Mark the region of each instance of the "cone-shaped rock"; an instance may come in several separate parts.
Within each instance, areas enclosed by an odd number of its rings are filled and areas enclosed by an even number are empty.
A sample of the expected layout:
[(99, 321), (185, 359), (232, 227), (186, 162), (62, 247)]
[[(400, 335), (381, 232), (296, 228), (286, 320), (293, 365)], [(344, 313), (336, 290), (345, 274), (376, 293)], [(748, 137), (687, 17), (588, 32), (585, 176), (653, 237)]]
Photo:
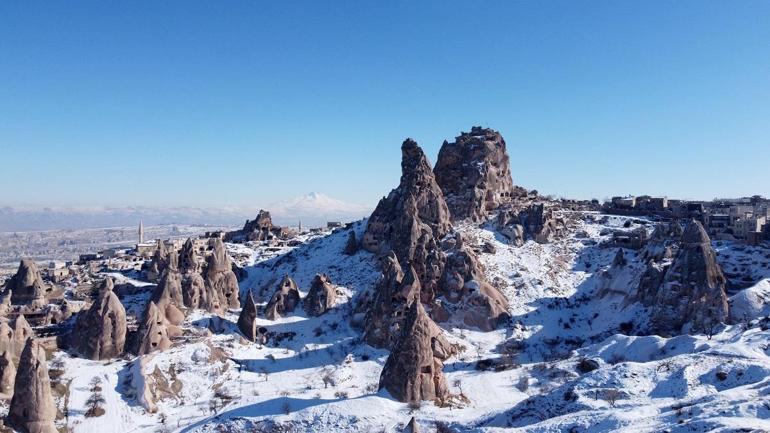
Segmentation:
[(184, 274), (187, 273), (201, 273), (202, 266), (192, 238), (188, 238), (183, 245), (179, 253), (179, 271)]
[(379, 202), (368, 221), (367, 228), (362, 241), (362, 246), (368, 251), (383, 255), (393, 250), (402, 262), (410, 262), (418, 240), (423, 233), (429, 233), (435, 238), (440, 239), (451, 230), (450, 215), (441, 190), (436, 181), (429, 163), (421, 148), (410, 138), (402, 143), (402, 174), (399, 186)]
[(168, 265), (171, 257), (176, 255), (160, 238), (157, 242), (157, 246), (148, 270), (147, 273), (147, 277), (149, 280), (154, 282), (158, 280)]
[(370, 345), (380, 348), (391, 348), (400, 334), (409, 308), (414, 299), (419, 299), (420, 291), (419, 279), (413, 267), (408, 265), (407, 273), (404, 274), (395, 253), (391, 252), (384, 260), (382, 277), (377, 285), (374, 303), (366, 314), (363, 339)]
[(393, 397), (402, 402), (418, 402), (424, 400), (443, 402), (449, 395), (447, 384), (442, 371), (443, 367), (443, 361), (454, 353), (454, 349), (444, 337), (441, 329), (429, 318), (420, 302), (413, 302), (410, 307), (404, 327), (381, 373), (379, 385), (380, 389), (386, 389)]
[(242, 334), (250, 341), (256, 341), (258, 336), (257, 335), (256, 328), (257, 308), (252, 295), (251, 291), (249, 291), (246, 297), (245, 301), (237, 322), (237, 325)]
[[(230, 259), (225, 250), (224, 244), (220, 238), (215, 238), (213, 251), (208, 260), (208, 265), (206, 277), (206, 287), (208, 302), (213, 308), (217, 303), (221, 309), (234, 308), (240, 308), (239, 293), (239, 287), (236, 275), (232, 271)], [(217, 302), (213, 302), (213, 298), (218, 298)]]
[(351, 230), (349, 233), (345, 248), (343, 252), (347, 255), (351, 256), (356, 254), (358, 250), (358, 244), (354, 230)]
[(0, 395), (4, 398), (9, 398), (13, 395), (16, 373), (16, 367), (10, 354), (8, 351), (4, 351), (0, 356)]
[[(34, 332), (22, 313), (15, 317), (10, 325), (12, 331), (10, 335), (9, 347), (9, 351), (15, 364), (18, 364), (19, 359), (28, 339), (34, 337)], [(5, 337), (1, 337), (0, 340), (1, 345)]]
[(336, 302), (336, 288), (325, 274), (317, 274), (312, 282), (308, 294), (303, 301), (303, 306), (306, 313), (310, 316), (318, 316), (323, 314), (335, 306)]
[(420, 431), (419, 426), (416, 421), (414, 417), (413, 416), (403, 431), (403, 433), (419, 433)]
[(27, 341), (23, 351), (16, 374), (13, 397), (10, 404), (8, 419), (10, 425), (21, 432), (30, 433), (57, 433), (54, 423), (56, 415), (56, 408), (52, 396), (44, 348), (35, 339), (31, 338)]
[(727, 281), (716, 259), (716, 254), (711, 246), (709, 237), (700, 222), (693, 220), (688, 223), (683, 234), (681, 247), (672, 264), (666, 272), (664, 280), (657, 294), (653, 308), (653, 322), (658, 330), (664, 332), (678, 332), (686, 324), (691, 325), (693, 330), (701, 332), (709, 332), (715, 325), (726, 322), (729, 313), (727, 298), (725, 291)]
[(441, 187), (453, 220), (469, 219), (476, 222), (485, 220), (489, 212), (493, 211), (502, 203), (509, 201), (516, 194), (511, 176), (509, 158), (506, 148), (506, 143), (498, 132), (487, 128), (473, 127), (470, 133), (463, 133), (450, 143), (445, 141), (440, 150), (434, 171), (437, 183)]
[(163, 274), (152, 296), (152, 300), (170, 323), (177, 325), (181, 324), (184, 319), (184, 314), (182, 311), (184, 304), (184, 300), (182, 290), (182, 277), (180, 273), (176, 268), (169, 265), (163, 272)]
[(126, 340), (127, 327), (126, 312), (124, 307), (112, 289), (113, 285), (111, 278), (107, 278), (96, 300), (88, 310), (78, 315), (72, 338), (74, 348), (80, 355), (93, 360), (101, 360), (119, 357), (123, 354)]
[(266, 306), (265, 317), (271, 321), (284, 316), (288, 313), (293, 312), (300, 302), (300, 294), (297, 286), (292, 278), (285, 276), (280, 283), (276, 291), (271, 298)]
[(172, 343), (170, 339), (174, 332), (170, 330), (170, 325), (155, 303), (150, 301), (145, 312), (142, 324), (139, 330), (139, 336), (137, 354), (142, 355), (157, 351), (162, 351), (170, 348)]
[(42, 279), (39, 271), (35, 262), (30, 259), (24, 258), (20, 262), (17, 272), (8, 282), (5, 290), (11, 294), (10, 299), (11, 303), (16, 304), (30, 305), (36, 307), (40, 307), (46, 304), (45, 293), (46, 295), (46, 286)]

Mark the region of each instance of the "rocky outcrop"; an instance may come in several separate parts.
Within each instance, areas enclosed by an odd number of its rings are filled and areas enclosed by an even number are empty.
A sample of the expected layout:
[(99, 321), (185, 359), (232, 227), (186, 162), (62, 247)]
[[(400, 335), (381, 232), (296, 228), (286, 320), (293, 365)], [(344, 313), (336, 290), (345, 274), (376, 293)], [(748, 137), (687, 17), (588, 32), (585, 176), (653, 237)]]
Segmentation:
[(161, 277), (164, 271), (168, 265), (171, 258), (176, 256), (176, 252), (163, 241), (159, 239), (157, 242), (157, 246), (151, 262), (146, 273), (148, 281), (157, 282)]
[(265, 241), (275, 239), (282, 239), (287, 237), (286, 230), (278, 226), (274, 226), (269, 212), (265, 210), (260, 210), (257, 216), (254, 220), (247, 220), (242, 230), (225, 233), (225, 241), (230, 242)]
[(346, 244), (343, 253), (350, 256), (355, 255), (358, 251), (358, 243), (356, 237), (355, 230), (350, 230)]
[(450, 395), (443, 371), (443, 362), (455, 353), (455, 349), (448, 343), (439, 327), (429, 318), (420, 302), (412, 302), (403, 329), (395, 344), (393, 349), (386, 362), (380, 377), (379, 388), (385, 389), (398, 401), (415, 403), (425, 400), (434, 401), (441, 405)]
[(400, 334), (409, 308), (414, 300), (419, 298), (421, 289), (419, 279), (413, 267), (410, 265), (405, 276), (394, 252), (392, 252), (383, 259), (383, 273), (376, 287), (373, 304), (369, 309), (365, 317), (363, 338), (365, 342), (374, 347), (383, 348), (391, 348)]
[(79, 314), (74, 329), (73, 333), (70, 337), (74, 350), (83, 357), (94, 360), (104, 360), (118, 357), (123, 354), (126, 341), (127, 325), (126, 312), (124, 307), (113, 290), (112, 279), (108, 277), (103, 284), (97, 299), (88, 310)]
[(182, 286), (182, 275), (179, 270), (178, 263), (178, 257), (176, 253), (169, 255), (167, 264), (153, 294), (151, 299), (170, 323), (174, 325), (180, 325), (183, 321), (185, 316), (183, 310), (185, 305)]
[(7, 350), (0, 354), (0, 398), (5, 399), (10, 399), (13, 395), (16, 373), (16, 367), (10, 354)]
[(237, 325), (244, 337), (253, 342), (265, 343), (264, 338), (266, 332), (265, 328), (261, 329), (256, 325), (257, 312), (257, 308), (252, 295), (250, 291), (249, 291), (244, 303), (243, 308), (238, 318)]
[(411, 262), (420, 236), (427, 235), (435, 239), (440, 239), (451, 231), (450, 214), (441, 190), (436, 181), (429, 163), (421, 148), (410, 138), (402, 143), (402, 174), (399, 186), (379, 202), (368, 221), (362, 244), (363, 248), (371, 252), (382, 255), (394, 251), (401, 262)]
[(205, 285), (206, 285), (206, 303), (210, 306), (210, 310), (217, 310), (231, 308), (235, 309), (240, 308), (239, 293), (239, 287), (236, 275), (232, 271), (230, 259), (225, 250), (224, 244), (220, 238), (215, 238), (212, 254), (208, 257)]
[(40, 273), (35, 262), (30, 259), (25, 258), (21, 260), (17, 271), (7, 283), (5, 289), (6, 293), (10, 294), (10, 300), (12, 304), (19, 305), (28, 305), (38, 309), (47, 303), (45, 296), (47, 292), (48, 288), (43, 281)]
[(503, 210), (499, 212), (496, 218), (496, 227), (500, 233), (506, 236), (512, 245), (521, 246), (528, 236), (539, 243), (548, 243), (561, 236), (565, 227), (564, 221), (555, 214), (553, 207), (546, 207), (544, 203), (533, 204), (521, 210), (509, 209)]
[(58, 433), (54, 423), (56, 416), (56, 407), (52, 396), (44, 348), (36, 340), (31, 338), (27, 341), (20, 360), (15, 380), (13, 397), (10, 404), (8, 416), (8, 422), (14, 429), (27, 433)]
[(416, 420), (413, 416), (411, 419), (405, 428), (404, 427), (403, 433), (420, 433), (419, 425), (417, 424)]
[(504, 140), (498, 132), (488, 128), (473, 127), (470, 133), (463, 132), (451, 143), (444, 141), (439, 153), (434, 171), (437, 182), (443, 193), (453, 220), (470, 220), (476, 222), (485, 221), (488, 214), (521, 192), (514, 187), (511, 176), (509, 158)]
[[(363, 248), (381, 255), (393, 252), (400, 266), (409, 266), (416, 273), (421, 303), (430, 304), (433, 317), (442, 321), (459, 315), (463, 324), (488, 330), (506, 316), (507, 303), (502, 295), (485, 281), (482, 269), (473, 250), (462, 246), (458, 236), (449, 236), (453, 231), (449, 218), (449, 213), (441, 190), (438, 186), (426, 157), (414, 141), (407, 139), (402, 146), (402, 174), (399, 186), (380, 202), (370, 218), (363, 239)], [(382, 307), (389, 302), (384, 294), (382, 301), (372, 304), (378, 311), (374, 311), (370, 317), (380, 317), (390, 309)], [(438, 296), (451, 296), (451, 313), (437, 304)], [(392, 324), (388, 322), (371, 331), (370, 335), (380, 334), (384, 336)], [(372, 344), (379, 346), (385, 344), (381, 336), (371, 337)], [(389, 293), (400, 288), (389, 287), (384, 289)]]
[(154, 352), (166, 350), (172, 346), (171, 338), (179, 334), (179, 330), (167, 321), (164, 314), (160, 311), (155, 303), (150, 301), (145, 311), (142, 323), (139, 329), (138, 337), (138, 346), (136, 351), (138, 355), (142, 355)]
[(679, 332), (687, 324), (695, 331), (710, 332), (717, 324), (726, 322), (729, 315), (727, 297), (725, 291), (727, 281), (716, 259), (716, 255), (710, 243), (710, 239), (700, 222), (692, 220), (687, 225), (682, 236), (681, 246), (673, 262), (666, 272), (662, 283), (655, 297), (652, 320), (658, 332)]
[(336, 288), (332, 283), (328, 276), (324, 274), (317, 274), (313, 280), (308, 294), (303, 301), (303, 306), (305, 311), (309, 316), (314, 317), (319, 316), (331, 309), (336, 305)]
[(272, 296), (266, 306), (265, 317), (270, 320), (274, 320), (294, 311), (300, 302), (300, 294), (296, 283), (289, 276), (285, 276), (280, 283), (276, 291)]
[(458, 232), (455, 236), (454, 246), (447, 252), (446, 263), (439, 286), (444, 297), (451, 304), (446, 307), (454, 310), (452, 316), (459, 319), (464, 325), (478, 328), (485, 331), (491, 331), (499, 324), (509, 319), (508, 303), (503, 295), (486, 281), (483, 267), (462, 236)]
[(22, 313), (20, 314), (9, 323), (0, 323), (0, 352), (6, 352), (12, 360), (14, 365), (18, 365), (21, 354), (26, 344), (26, 340), (35, 336), (34, 332)]

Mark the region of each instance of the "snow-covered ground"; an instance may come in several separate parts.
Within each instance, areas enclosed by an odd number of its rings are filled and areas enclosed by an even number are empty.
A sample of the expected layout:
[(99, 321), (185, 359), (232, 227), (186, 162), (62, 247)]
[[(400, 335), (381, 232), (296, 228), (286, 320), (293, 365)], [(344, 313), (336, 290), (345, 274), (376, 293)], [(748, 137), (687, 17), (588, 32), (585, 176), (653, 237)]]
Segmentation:
[[(647, 221), (587, 213), (568, 214), (569, 236), (545, 246), (530, 241), (520, 247), (511, 246), (490, 227), (460, 226), (471, 244), (493, 243), (497, 253), (480, 255), (490, 282), (502, 290), (510, 302), (511, 324), (492, 332), (444, 327), (449, 339), (465, 349), (446, 363), (444, 370), (452, 392), (466, 396), (469, 403), (445, 409), (426, 402), (416, 407), (398, 403), (376, 387), (388, 351), (374, 349), (360, 342), (360, 332), (349, 325), (355, 298), (374, 286), (379, 274), (375, 257), (362, 250), (353, 257), (342, 254), (349, 231), (341, 229), (326, 236), (306, 236), (299, 247), (275, 250), (232, 244), (227, 249), (247, 266), (248, 276), (241, 284), (242, 293), (251, 290), (258, 302), (265, 302), (284, 275), (291, 275), (305, 294), (315, 273), (326, 273), (340, 288), (335, 310), (311, 319), (299, 307), (293, 315), (276, 321), (258, 319), (273, 338), (264, 346), (244, 341), (236, 329), (237, 310), (227, 315), (225, 323), (211, 323), (211, 317), (198, 311), (187, 316), (184, 338), (170, 350), (150, 356), (144, 370), (165, 381), (166, 397), (157, 402), (157, 413), (146, 413), (132, 383), (136, 366), (126, 359), (106, 363), (81, 360), (57, 352), (51, 364), (63, 363), (64, 374), (58, 380), (69, 389), (67, 425), (77, 432), (313, 432), (397, 432), (414, 416), (426, 432), (436, 431), (437, 422), (456, 432), (602, 432), (617, 431), (650, 432), (755, 431), (770, 430), (770, 323), (759, 319), (770, 312), (770, 249), (715, 242), (720, 262), (730, 277), (733, 311), (740, 314), (740, 324), (728, 326), (710, 338), (704, 335), (669, 337), (623, 335), (646, 333), (647, 310), (630, 299), (638, 278), (644, 268), (634, 251), (627, 250), (628, 270), (607, 291), (608, 271), (618, 249), (601, 246), (613, 230), (632, 230), (643, 225), (650, 231), (654, 226)], [(84, 417), (91, 378), (102, 377), (106, 414), (98, 418)], [(364, 220), (352, 226), (360, 240), (365, 227)], [(594, 371), (580, 368), (589, 359)], [(225, 330), (212, 336), (209, 326)]]

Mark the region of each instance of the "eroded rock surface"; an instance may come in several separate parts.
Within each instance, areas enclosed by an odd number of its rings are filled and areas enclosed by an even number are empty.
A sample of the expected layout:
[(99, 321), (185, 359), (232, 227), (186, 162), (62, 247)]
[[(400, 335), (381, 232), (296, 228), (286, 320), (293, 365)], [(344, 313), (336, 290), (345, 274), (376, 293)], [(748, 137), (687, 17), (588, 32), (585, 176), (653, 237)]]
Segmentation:
[(274, 320), (287, 314), (293, 312), (300, 303), (300, 294), (296, 282), (288, 276), (285, 276), (279, 284), (277, 289), (268, 302), (266, 306), (265, 317), (270, 320)]
[(58, 433), (54, 423), (56, 416), (56, 407), (52, 395), (47, 366), (45, 351), (41, 345), (34, 339), (30, 337), (27, 341), (21, 356), (15, 380), (14, 393), (9, 408), (8, 421), (11, 426), (20, 431), (28, 433)]
[(79, 314), (75, 326), (71, 339), (75, 351), (86, 358), (94, 360), (104, 360), (118, 357), (123, 354), (125, 346), (127, 329), (126, 312), (124, 307), (113, 290), (114, 286), (112, 279), (108, 277), (102, 285), (98, 297), (88, 310)]

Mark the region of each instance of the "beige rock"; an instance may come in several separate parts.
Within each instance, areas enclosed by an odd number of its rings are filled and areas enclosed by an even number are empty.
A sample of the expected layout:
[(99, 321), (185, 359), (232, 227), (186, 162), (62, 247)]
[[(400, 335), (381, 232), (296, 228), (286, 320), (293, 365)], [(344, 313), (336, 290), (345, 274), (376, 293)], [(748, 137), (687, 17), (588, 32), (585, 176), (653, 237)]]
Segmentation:
[(265, 344), (264, 337), (267, 331), (266, 329), (260, 327), (256, 325), (257, 312), (257, 308), (252, 295), (250, 291), (249, 291), (245, 301), (244, 306), (238, 318), (237, 325), (242, 334), (250, 341)]
[(6, 285), (5, 291), (10, 295), (10, 300), (12, 304), (20, 305), (28, 305), (35, 308), (39, 308), (48, 303), (45, 296), (49, 288), (43, 281), (40, 273), (35, 262), (29, 258), (25, 258), (20, 261), (19, 268), (14, 276), (10, 279)]
[(56, 416), (56, 408), (52, 396), (44, 348), (33, 338), (29, 338), (26, 343), (20, 359), (15, 380), (14, 393), (10, 405), (8, 419), (9, 424), (16, 429), (26, 433), (58, 433), (54, 423)]
[(224, 309), (231, 308), (235, 309), (240, 308), (239, 293), (239, 287), (236, 275), (233, 273), (230, 259), (225, 250), (224, 244), (220, 238), (215, 238), (213, 251), (208, 260), (208, 265), (205, 283), (206, 284), (207, 302), (211, 309), (216, 309), (217, 303), (220, 308)]
[(137, 350), (137, 355), (142, 355), (154, 352), (166, 350), (172, 346), (171, 338), (175, 333), (166, 319), (155, 303), (151, 301), (147, 307), (142, 324), (139, 330), (139, 346)]
[(380, 389), (385, 389), (397, 400), (403, 402), (418, 402), (424, 400), (434, 401), (440, 404), (444, 402), (450, 395), (443, 371), (443, 362), (455, 353), (455, 349), (446, 340), (441, 329), (429, 318), (420, 302), (413, 302), (409, 310), (403, 330), (386, 362), (381, 374), (379, 385)]
[(79, 314), (71, 338), (75, 351), (86, 358), (94, 360), (101, 360), (119, 357), (123, 354), (126, 340), (127, 327), (126, 312), (124, 307), (112, 289), (114, 285), (108, 276), (96, 300), (88, 310)]
[(312, 282), (308, 294), (303, 301), (304, 311), (310, 316), (320, 316), (332, 308), (336, 305), (336, 288), (325, 274), (317, 274)]
[(271, 298), (266, 306), (265, 317), (270, 320), (274, 320), (287, 314), (293, 312), (300, 302), (300, 294), (296, 283), (289, 276), (285, 276), (279, 284), (278, 288)]

